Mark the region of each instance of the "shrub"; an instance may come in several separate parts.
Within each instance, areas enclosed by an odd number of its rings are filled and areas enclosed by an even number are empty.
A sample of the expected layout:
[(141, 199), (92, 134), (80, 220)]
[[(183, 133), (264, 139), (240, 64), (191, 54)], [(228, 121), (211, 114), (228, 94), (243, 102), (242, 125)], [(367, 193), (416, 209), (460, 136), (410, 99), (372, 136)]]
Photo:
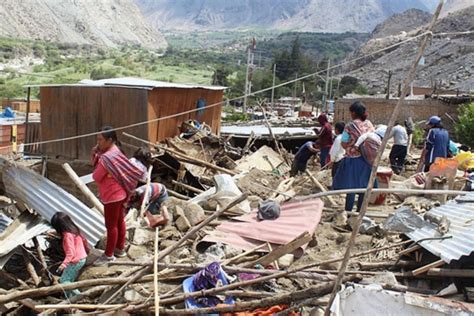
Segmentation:
[(413, 134), (413, 138), (412, 140), (414, 145), (419, 146), (423, 145), (423, 144), (425, 140), (425, 132), (420, 126), (416, 125)]
[(461, 142), (471, 147), (474, 147), (474, 102), (471, 103), (460, 108), (460, 113), (458, 122), (455, 127), (456, 134)]

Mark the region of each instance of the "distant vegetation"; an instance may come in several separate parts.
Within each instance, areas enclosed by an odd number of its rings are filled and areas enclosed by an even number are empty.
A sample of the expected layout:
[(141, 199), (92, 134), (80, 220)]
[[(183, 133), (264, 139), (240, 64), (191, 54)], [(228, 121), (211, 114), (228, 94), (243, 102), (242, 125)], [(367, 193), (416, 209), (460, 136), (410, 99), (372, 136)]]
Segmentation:
[(474, 146), (474, 102), (460, 108), (459, 122), (455, 126), (456, 133), (462, 143), (467, 145), (473, 148)]
[[(167, 35), (169, 46), (165, 52), (147, 50), (137, 46), (122, 46), (115, 49), (106, 49), (83, 45), (73, 45), (36, 41), (0, 38), (0, 64), (5, 65), (0, 72), (0, 97), (25, 97), (25, 92), (23, 86), (28, 84), (51, 83), (74, 83), (84, 79), (100, 79), (127, 76), (131, 76), (163, 81), (205, 84), (215, 84), (227, 86), (226, 94), (228, 98), (242, 96), (245, 79), (246, 63), (246, 47), (253, 36), (257, 38), (257, 50), (255, 56), (255, 63), (258, 67), (254, 70), (252, 92), (272, 86), (272, 75), (273, 64), (277, 63), (276, 84), (290, 80), (319, 70), (324, 71), (329, 57), (334, 62), (342, 59), (366, 38), (366, 34), (354, 34), (280, 33), (259, 30), (246, 32), (240, 31), (207, 32)], [(325, 83), (322, 78), (317, 77), (276, 89), (275, 93), (276, 97), (295, 94), (300, 95), (304, 85), (308, 98), (319, 99)], [(333, 87), (340, 86), (340, 91), (349, 89), (353, 91), (357, 86), (346, 85), (333, 81)], [(272, 92), (268, 91), (258, 97), (269, 98)], [(34, 95), (39, 93), (34, 89)]]

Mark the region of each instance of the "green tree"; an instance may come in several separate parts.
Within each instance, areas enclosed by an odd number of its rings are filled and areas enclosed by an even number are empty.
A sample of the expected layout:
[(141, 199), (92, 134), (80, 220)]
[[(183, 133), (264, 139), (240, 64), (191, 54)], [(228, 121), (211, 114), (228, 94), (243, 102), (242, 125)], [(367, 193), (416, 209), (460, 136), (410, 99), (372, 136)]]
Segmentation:
[(460, 109), (460, 113), (459, 117), (458, 122), (455, 127), (456, 134), (461, 142), (471, 147), (474, 147), (474, 102), (464, 106)]

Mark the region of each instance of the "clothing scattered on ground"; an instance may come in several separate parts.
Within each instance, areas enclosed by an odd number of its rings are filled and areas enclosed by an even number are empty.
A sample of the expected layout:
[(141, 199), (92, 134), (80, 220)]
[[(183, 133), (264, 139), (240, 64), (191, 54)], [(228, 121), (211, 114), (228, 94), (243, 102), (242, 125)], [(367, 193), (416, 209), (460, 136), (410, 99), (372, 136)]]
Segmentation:
[(277, 219), (280, 215), (280, 204), (272, 200), (266, 200), (259, 203), (259, 205), (257, 215), (257, 220), (261, 221), (264, 220), (272, 220)]
[[(197, 291), (215, 288), (220, 282), (221, 267), (218, 262), (213, 262), (200, 271), (193, 276), (193, 282), (194, 290)], [(204, 297), (196, 297), (195, 300), (196, 303), (203, 307), (212, 307), (224, 302), (216, 296), (206, 296)]]

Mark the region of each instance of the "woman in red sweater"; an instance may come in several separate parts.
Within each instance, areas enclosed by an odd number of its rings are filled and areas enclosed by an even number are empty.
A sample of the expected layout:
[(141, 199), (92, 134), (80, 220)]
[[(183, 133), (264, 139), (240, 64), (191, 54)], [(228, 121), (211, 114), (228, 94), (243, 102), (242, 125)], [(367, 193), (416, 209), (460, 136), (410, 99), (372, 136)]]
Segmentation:
[[(86, 261), (87, 254), (89, 251), (89, 245), (78, 227), (66, 213), (58, 212), (54, 214), (51, 220), (51, 225), (61, 236), (65, 257), (57, 271), (62, 273), (60, 279), (60, 283), (70, 283), (75, 281), (78, 275), (80, 270), (84, 265)], [(68, 298), (81, 293), (76, 289), (71, 291), (66, 291), (66, 295)]]
[(101, 129), (101, 133), (97, 135), (97, 146), (94, 147), (92, 154), (92, 162), (95, 167), (93, 174), (93, 179), (97, 183), (99, 191), (99, 196), (104, 206), (105, 225), (107, 230), (107, 239), (105, 252), (95, 263), (95, 265), (103, 265), (116, 260), (115, 256), (122, 257), (126, 256), (125, 247), (126, 230), (125, 217), (125, 204), (133, 192), (142, 176), (142, 172), (128, 160), (119, 148), (120, 144), (115, 131), (112, 127), (106, 126)]

